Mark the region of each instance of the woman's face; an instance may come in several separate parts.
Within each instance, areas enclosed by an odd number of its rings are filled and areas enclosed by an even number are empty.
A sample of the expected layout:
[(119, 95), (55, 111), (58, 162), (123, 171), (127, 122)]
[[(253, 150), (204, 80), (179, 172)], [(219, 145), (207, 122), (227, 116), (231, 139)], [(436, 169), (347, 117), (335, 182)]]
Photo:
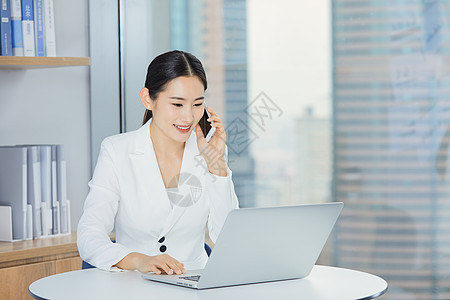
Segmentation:
[(204, 87), (200, 79), (196, 76), (187, 77), (183, 76), (174, 79), (169, 82), (165, 90), (160, 93), (155, 101), (151, 100), (152, 120), (152, 125), (156, 125), (159, 130), (170, 138), (178, 142), (185, 142), (189, 138), (192, 131), (194, 129), (204, 113)]

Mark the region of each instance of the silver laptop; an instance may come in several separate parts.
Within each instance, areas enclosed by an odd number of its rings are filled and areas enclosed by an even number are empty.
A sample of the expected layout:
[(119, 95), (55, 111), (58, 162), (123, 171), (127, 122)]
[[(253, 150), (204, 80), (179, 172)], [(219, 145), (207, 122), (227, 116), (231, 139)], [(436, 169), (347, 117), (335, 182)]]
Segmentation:
[(151, 272), (142, 275), (145, 279), (199, 289), (275, 281), (302, 278), (308, 275), (316, 262), (343, 207), (343, 202), (335, 202), (307, 205), (272, 207), (266, 208), (248, 208), (232, 210), (229, 214), (206, 265), (203, 270), (188, 270), (186, 274), (178, 275), (158, 275)]

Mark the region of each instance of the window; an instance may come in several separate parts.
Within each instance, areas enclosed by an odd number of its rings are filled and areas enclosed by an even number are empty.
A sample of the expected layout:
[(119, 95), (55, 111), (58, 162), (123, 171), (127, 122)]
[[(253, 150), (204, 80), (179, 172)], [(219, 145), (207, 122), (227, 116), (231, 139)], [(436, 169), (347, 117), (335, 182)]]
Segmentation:
[(449, 4), (443, 1), (431, 0), (403, 0), (385, 1), (363, 0), (306, 1), (286, 0), (195, 0), (147, 1), (122, 2), (124, 79), (126, 130), (138, 128), (144, 111), (138, 98), (139, 91), (143, 85), (148, 63), (158, 54), (173, 49), (188, 50), (203, 61), (208, 77), (207, 103), (215, 109), (225, 122), (230, 163), (237, 193), (242, 207), (283, 205), (333, 201), (342, 201), (346, 206), (318, 262), (365, 271), (384, 277), (389, 283), (389, 292), (381, 299), (435, 299), (450, 298), (450, 192), (448, 164), (450, 133), (450, 72), (447, 67), (450, 56), (449, 19)]

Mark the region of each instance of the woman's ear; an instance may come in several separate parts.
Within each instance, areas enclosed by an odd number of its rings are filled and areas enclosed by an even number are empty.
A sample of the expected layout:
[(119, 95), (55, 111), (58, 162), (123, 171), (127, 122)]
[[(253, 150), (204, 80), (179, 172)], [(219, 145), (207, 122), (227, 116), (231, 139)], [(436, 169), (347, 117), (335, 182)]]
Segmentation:
[(147, 110), (152, 110), (152, 103), (151, 99), (149, 95), (149, 91), (146, 87), (142, 88), (140, 94), (140, 98), (144, 106)]

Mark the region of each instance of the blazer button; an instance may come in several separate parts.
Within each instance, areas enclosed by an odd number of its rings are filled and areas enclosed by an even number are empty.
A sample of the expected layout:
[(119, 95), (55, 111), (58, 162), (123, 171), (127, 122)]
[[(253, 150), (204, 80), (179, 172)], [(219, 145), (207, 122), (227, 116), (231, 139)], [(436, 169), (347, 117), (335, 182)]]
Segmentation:
[(159, 243), (163, 243), (165, 241), (165, 237), (164, 236), (158, 240)]
[(164, 245), (163, 244), (160, 248), (161, 253), (162, 252), (165, 252), (167, 249), (168, 248)]

